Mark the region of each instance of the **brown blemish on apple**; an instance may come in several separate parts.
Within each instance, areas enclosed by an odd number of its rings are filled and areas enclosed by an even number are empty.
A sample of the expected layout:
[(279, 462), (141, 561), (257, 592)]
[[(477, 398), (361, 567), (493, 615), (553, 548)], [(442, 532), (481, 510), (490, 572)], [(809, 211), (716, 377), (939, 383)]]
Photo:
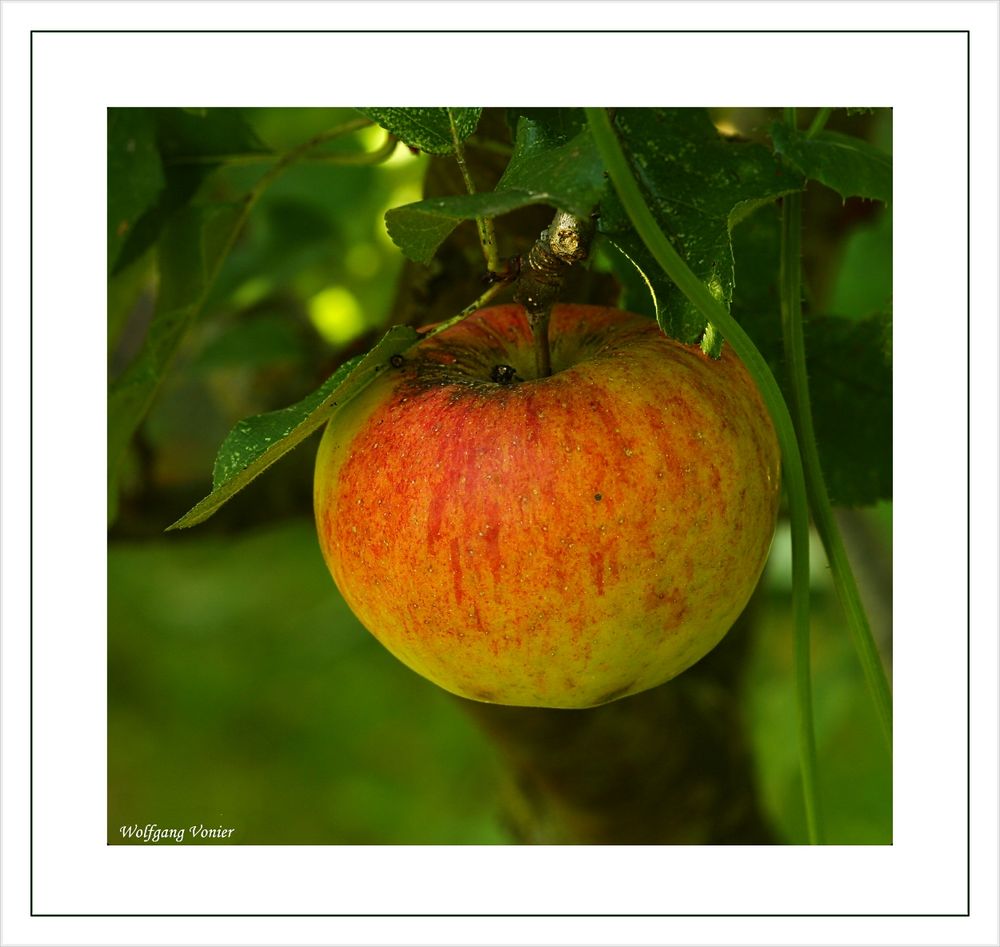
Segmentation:
[(654, 586), (647, 589), (644, 598), (644, 607), (647, 612), (653, 611), (663, 606), (666, 594)]
[(668, 592), (654, 585), (647, 588), (643, 597), (643, 604), (647, 613), (658, 611), (663, 612), (663, 625), (660, 629), (660, 636), (674, 634), (683, 626), (685, 617), (688, 611), (688, 604), (682, 591), (678, 588), (674, 588)]

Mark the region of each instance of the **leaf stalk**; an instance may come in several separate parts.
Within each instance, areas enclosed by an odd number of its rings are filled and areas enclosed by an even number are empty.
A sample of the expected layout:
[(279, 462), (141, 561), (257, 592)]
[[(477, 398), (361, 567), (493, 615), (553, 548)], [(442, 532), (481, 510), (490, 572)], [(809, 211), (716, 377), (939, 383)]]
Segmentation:
[[(495, 274), (500, 272), (501, 266), (497, 247), (493, 220), (489, 217), (476, 217), (476, 224), (488, 272)], [(462, 140), (459, 134), (452, 109), (447, 109), (455, 157), (467, 189), (469, 195), (474, 195), (476, 191), (474, 183), (466, 162)]]

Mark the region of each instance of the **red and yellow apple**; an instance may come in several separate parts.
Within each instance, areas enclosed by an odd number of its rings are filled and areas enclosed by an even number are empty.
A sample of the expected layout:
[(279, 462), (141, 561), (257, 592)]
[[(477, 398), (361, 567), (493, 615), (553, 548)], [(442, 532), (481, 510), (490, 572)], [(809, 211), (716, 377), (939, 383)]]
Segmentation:
[(455, 694), (485, 702), (563, 708), (590, 707), (664, 683), (697, 661), (720, 641), (745, 606), (760, 576), (773, 537), (779, 496), (780, 455), (770, 418), (746, 369), (728, 346), (717, 361), (667, 338), (649, 319), (610, 309), (576, 305), (555, 306), (551, 324), (553, 375), (536, 379), (532, 336), (523, 308), (512, 304), (486, 309), (417, 346), (344, 407), (326, 428), (316, 462), (314, 500), (320, 546), (340, 593), (366, 628), (406, 665)]

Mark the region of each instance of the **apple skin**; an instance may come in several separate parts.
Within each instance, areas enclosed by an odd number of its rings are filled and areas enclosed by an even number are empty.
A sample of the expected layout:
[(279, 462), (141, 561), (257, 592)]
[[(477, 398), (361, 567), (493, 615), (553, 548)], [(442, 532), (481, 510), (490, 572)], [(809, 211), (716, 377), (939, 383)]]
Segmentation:
[[(728, 345), (718, 361), (666, 337), (649, 319), (611, 309), (577, 305), (555, 306), (551, 325), (553, 376), (534, 380), (533, 342), (523, 308), (509, 305), (485, 309), (425, 342), (341, 409), (324, 434), (316, 461), (314, 499), (320, 547), (337, 587), (362, 624), (404, 664), (454, 694), (484, 702), (559, 708), (588, 708), (659, 685), (696, 663), (720, 641), (746, 605), (765, 564), (775, 527), (779, 497), (780, 453), (770, 419), (751, 377)], [(505, 385), (490, 378), (496, 365), (512, 366), (520, 379)]]

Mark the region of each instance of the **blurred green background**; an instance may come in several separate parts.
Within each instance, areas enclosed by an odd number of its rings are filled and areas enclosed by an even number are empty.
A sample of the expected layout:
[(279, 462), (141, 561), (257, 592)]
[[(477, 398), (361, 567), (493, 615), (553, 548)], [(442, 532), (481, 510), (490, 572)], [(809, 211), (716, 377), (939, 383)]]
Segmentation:
[(504, 840), (495, 812), (496, 760), (451, 697), (393, 660), (355, 620), (336, 592), (318, 552), (312, 523), (297, 519), (232, 537), (184, 537), (167, 542), (114, 544), (110, 553), (109, 647), (111, 690), (110, 747), (110, 837), (121, 824), (155, 822), (162, 826), (222, 825), (235, 827), (234, 843), (490, 843)]
[[(322, 157), (376, 149), (385, 134), (372, 126), (330, 144), (309, 160), (294, 165), (263, 193), (126, 456), (108, 549), (108, 842), (123, 843), (121, 825), (234, 827), (236, 844), (500, 844), (518, 841), (510, 816), (517, 790), (504, 757), (459, 701), (403, 667), (366, 633), (341, 600), (319, 554), (310, 514), (315, 437), (281, 461), (202, 526), (181, 534), (162, 531), (209, 491), (214, 454), (232, 425), (243, 417), (286, 406), (313, 390), (343, 359), (367, 348), (416, 289), (383, 225), (384, 210), (420, 198), (432, 160), (399, 145), (387, 163), (355, 167)], [(891, 842), (891, 770), (818, 543), (813, 545), (816, 726), (830, 841), (861, 844)], [(777, 841), (804, 842), (791, 660), (790, 570), (787, 531), (782, 524), (754, 609), (738, 696), (752, 754), (756, 793)], [(809, 306), (816, 311), (860, 320), (891, 302), (891, 221), (889, 209), (811, 187), (807, 192), (804, 258)], [(841, 521), (880, 645), (891, 661), (891, 503), (843, 512)], [(137, 353), (150, 320), (157, 287), (156, 250), (150, 247), (118, 267), (108, 284), (109, 375), (115, 378)], [(268, 149), (281, 153), (356, 114), (344, 109), (240, 109), (238, 116)], [(207, 199), (236, 200), (268, 169), (268, 163), (251, 154), (221, 163), (196, 184)], [(768, 279), (748, 279), (733, 308), (761, 333), (781, 332)], [(721, 130), (759, 139), (776, 110), (715, 110), (712, 115)], [(748, 236), (772, 226), (765, 212), (737, 229), (737, 287), (743, 258), (755, 267), (764, 242)], [(891, 111), (879, 110), (861, 120), (866, 138), (891, 151)], [(510, 141), (487, 131), (469, 142), (469, 156), (502, 154)], [(184, 110), (183, 120), (206, 130), (226, 117), (210, 110)], [(475, 271), (481, 264), (456, 237), (454, 254)], [(592, 269), (615, 276), (599, 250)]]

